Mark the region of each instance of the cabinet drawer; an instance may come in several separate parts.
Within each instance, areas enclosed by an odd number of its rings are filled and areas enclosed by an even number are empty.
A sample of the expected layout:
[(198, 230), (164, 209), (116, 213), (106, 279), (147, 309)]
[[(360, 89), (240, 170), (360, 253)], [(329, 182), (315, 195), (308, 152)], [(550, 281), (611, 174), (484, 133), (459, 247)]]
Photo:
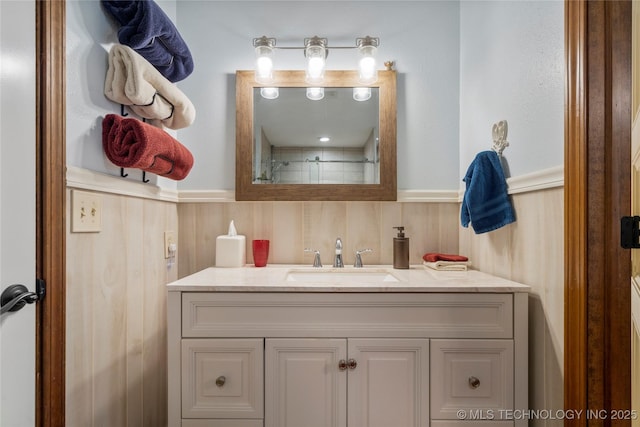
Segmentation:
[(413, 293), (189, 293), (184, 292), (182, 298), (182, 337), (379, 337), (432, 338), (513, 338), (513, 298), (511, 294)]
[(229, 418), (262, 419), (264, 413), (263, 382), (263, 363), (264, 347), (262, 339), (183, 339), (182, 344), (182, 418)]
[(460, 420), (459, 410), (465, 411), (467, 421), (479, 420), (488, 418), (492, 421), (499, 421), (505, 409), (513, 409), (513, 340), (431, 340), (431, 419)]

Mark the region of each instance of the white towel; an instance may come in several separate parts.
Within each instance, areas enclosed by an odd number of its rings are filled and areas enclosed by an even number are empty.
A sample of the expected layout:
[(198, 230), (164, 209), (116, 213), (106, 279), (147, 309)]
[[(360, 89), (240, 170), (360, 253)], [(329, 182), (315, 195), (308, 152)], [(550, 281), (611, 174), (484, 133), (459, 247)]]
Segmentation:
[(423, 261), (424, 266), (435, 270), (444, 271), (466, 271), (470, 263), (461, 261), (441, 261), (431, 262)]
[(159, 121), (165, 126), (172, 129), (180, 129), (191, 125), (195, 118), (195, 108), (187, 96), (161, 74), (158, 70), (139, 54), (129, 47), (124, 45), (116, 44), (110, 50), (108, 60), (109, 64), (105, 84), (105, 95), (113, 101), (128, 106), (135, 113), (144, 118)]

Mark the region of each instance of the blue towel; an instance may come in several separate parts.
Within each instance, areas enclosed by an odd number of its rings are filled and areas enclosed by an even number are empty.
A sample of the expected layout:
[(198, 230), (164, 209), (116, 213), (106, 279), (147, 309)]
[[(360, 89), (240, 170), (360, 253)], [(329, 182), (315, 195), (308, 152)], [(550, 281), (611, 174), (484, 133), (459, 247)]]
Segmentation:
[(467, 228), (470, 222), (476, 234), (492, 231), (516, 221), (512, 205), (507, 192), (507, 186), (499, 157), (495, 151), (483, 151), (478, 154), (469, 167), (463, 180), (466, 184), (466, 189), (463, 199), (461, 211), (461, 224)]
[(115, 19), (121, 26), (118, 32), (119, 43), (129, 46), (154, 66), (166, 78), (173, 83), (184, 79), (192, 73), (194, 65), (191, 54), (186, 44), (172, 22), (157, 4), (152, 0), (124, 1), (114, 1), (102, 0), (103, 6)]

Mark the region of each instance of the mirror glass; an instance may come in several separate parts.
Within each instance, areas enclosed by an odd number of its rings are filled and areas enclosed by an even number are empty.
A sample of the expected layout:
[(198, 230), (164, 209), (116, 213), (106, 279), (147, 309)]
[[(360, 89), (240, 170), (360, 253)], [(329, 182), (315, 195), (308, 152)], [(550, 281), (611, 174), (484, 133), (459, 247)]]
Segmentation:
[(358, 84), (357, 71), (326, 71), (323, 86), (319, 88), (307, 88), (304, 71), (274, 71), (274, 83), (267, 87), (255, 82), (253, 71), (236, 71), (236, 200), (396, 200), (396, 71), (379, 71), (378, 81), (366, 87)]
[(266, 91), (262, 88), (254, 88), (253, 130), (254, 134), (253, 165), (253, 183), (261, 184), (379, 184), (379, 143), (379, 88), (352, 88), (330, 87), (323, 88), (322, 98), (318, 100), (309, 99), (306, 88), (283, 87)]

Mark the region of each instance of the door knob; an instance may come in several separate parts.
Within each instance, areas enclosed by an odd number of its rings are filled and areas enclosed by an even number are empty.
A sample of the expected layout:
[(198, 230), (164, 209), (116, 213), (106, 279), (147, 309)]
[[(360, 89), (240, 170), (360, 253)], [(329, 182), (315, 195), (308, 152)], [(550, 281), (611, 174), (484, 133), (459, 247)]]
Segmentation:
[(40, 300), (44, 297), (45, 291), (44, 281), (40, 279), (36, 279), (36, 292), (30, 292), (23, 284), (16, 284), (8, 286), (2, 293), (0, 296), (0, 315), (10, 311), (13, 312), (20, 310), (27, 304), (31, 304)]

